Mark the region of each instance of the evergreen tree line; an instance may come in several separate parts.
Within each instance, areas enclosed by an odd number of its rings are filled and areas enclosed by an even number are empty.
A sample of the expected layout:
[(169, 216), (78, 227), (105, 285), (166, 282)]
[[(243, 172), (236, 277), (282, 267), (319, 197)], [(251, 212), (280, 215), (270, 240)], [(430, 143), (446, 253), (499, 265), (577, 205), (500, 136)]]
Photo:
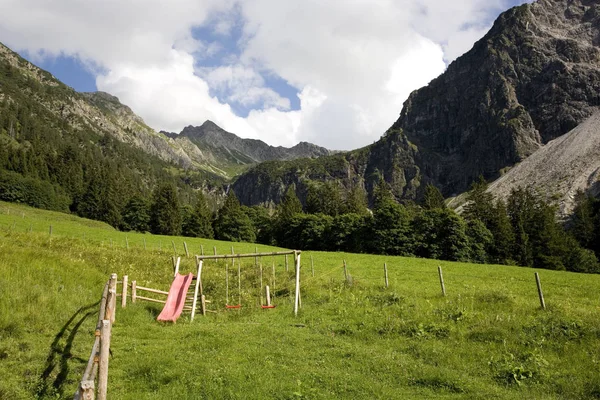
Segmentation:
[[(15, 80), (8, 80), (5, 75), (0, 77), (1, 89), (10, 96), (0, 96), (0, 200), (26, 204), (40, 208), (74, 213), (83, 217), (104, 221), (120, 229), (130, 229), (125, 218), (126, 206), (131, 201), (135, 202), (141, 198), (150, 199), (153, 187), (159, 182), (165, 182), (176, 186), (178, 195), (184, 199), (193, 197), (192, 185), (200, 186), (205, 184), (201, 173), (183, 171), (155, 157), (150, 156), (141, 150), (120, 142), (108, 134), (101, 134), (89, 128), (75, 129), (73, 121), (79, 116), (67, 116), (62, 120), (25, 94), (27, 90), (19, 90), (24, 85), (40, 85), (32, 80), (15, 86)], [(87, 126), (82, 121), (79, 126)]]
[[(600, 221), (600, 201), (585, 197), (577, 208), (572, 229), (568, 232), (555, 219), (555, 208), (547, 204), (534, 191), (523, 189), (513, 191), (506, 202), (496, 201), (486, 191), (487, 185), (483, 179), (473, 184), (464, 211), (461, 215), (446, 208), (442, 194), (433, 186), (428, 186), (422, 205), (409, 204), (405, 205), (396, 202), (384, 181), (375, 190), (373, 210), (366, 209), (366, 193), (352, 191), (344, 197), (341, 192), (330, 194), (333, 186), (329, 184), (313, 189), (326, 191), (310, 200), (310, 194), (304, 208), (291, 186), (273, 214), (263, 207), (247, 207), (241, 205), (231, 189), (223, 206), (216, 214), (212, 214), (201, 192), (194, 207), (178, 207), (174, 189), (156, 189), (152, 203), (145, 206), (152, 218), (146, 216), (144, 227), (155, 233), (176, 234), (225, 240), (255, 242), (298, 249), (357, 252), (421, 257), (455, 261), (517, 265), (558, 270), (598, 273), (600, 269), (597, 258)], [(172, 222), (161, 223), (161, 215)], [(335, 198), (336, 202), (329, 202), (327, 198)]]

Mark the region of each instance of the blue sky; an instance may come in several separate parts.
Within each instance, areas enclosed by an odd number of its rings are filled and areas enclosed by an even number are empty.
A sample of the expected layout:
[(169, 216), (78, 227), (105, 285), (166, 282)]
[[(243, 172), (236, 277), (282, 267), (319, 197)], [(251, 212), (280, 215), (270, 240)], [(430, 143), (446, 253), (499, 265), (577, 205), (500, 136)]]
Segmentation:
[(354, 148), (373, 142), (393, 123), (409, 93), (443, 72), (447, 63), (469, 49), (487, 30), (500, 12), (523, 1), (509, 0), (464, 0), (457, 2), (442, 0), (356, 0), (350, 3), (327, 0), (174, 0), (167, 5), (161, 0), (132, 1), (100, 0), (68, 0), (52, 5), (43, 0), (10, 3), (0, 24), (0, 40), (78, 91), (105, 90), (118, 97), (157, 130), (179, 131), (188, 124), (198, 125), (208, 118), (240, 136), (260, 138), (272, 144), (292, 145), (303, 140), (338, 149)]
[(19, 52), (21, 56), (31, 61), (39, 67), (50, 72), (61, 81), (72, 87), (79, 92), (89, 92), (97, 90), (96, 83), (96, 76), (77, 57), (61, 55), (54, 57), (32, 57), (27, 50)]

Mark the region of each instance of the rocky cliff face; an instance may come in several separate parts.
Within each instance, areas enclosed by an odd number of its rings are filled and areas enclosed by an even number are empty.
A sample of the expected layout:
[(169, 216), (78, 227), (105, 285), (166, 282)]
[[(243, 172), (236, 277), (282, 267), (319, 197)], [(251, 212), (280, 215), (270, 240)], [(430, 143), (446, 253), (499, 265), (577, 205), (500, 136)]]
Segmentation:
[[(508, 10), (501, 15), (490, 30), (471, 50), (451, 64), (446, 72), (425, 87), (414, 92), (405, 103), (398, 120), (381, 140), (365, 149), (366, 155), (348, 163), (347, 173), (337, 176), (329, 166), (331, 158), (326, 157), (311, 167), (305, 166), (295, 183), (313, 179), (337, 180), (344, 188), (359, 180), (369, 192), (375, 176), (382, 176), (391, 186), (398, 199), (418, 199), (426, 183), (434, 183), (448, 196), (466, 191), (471, 182), (481, 175), (491, 180), (500, 176), (502, 172), (530, 155), (546, 143), (573, 129), (600, 107), (600, 0), (540, 0)], [(236, 193), (248, 204), (276, 201), (278, 197), (264, 189), (264, 169), (260, 174), (253, 170), (235, 182)], [(293, 171), (297, 166), (283, 164), (270, 169)], [(249, 184), (254, 178), (260, 183), (255, 189)]]
[(372, 194), (374, 187), (382, 177), (389, 182), (394, 194), (398, 199), (415, 198), (419, 195), (422, 186), (420, 170), (416, 162), (419, 156), (419, 150), (410, 143), (401, 131), (389, 130), (384, 137), (374, 144), (361, 149), (313, 159), (304, 158), (286, 162), (273, 161), (261, 163), (240, 176), (233, 184), (234, 191), (243, 204), (254, 205), (258, 204), (271, 206), (280, 202), (288, 186), (294, 184), (299, 198), (304, 204), (309, 185), (321, 182), (336, 182), (342, 191), (348, 191), (356, 186), (364, 188), (368, 194)]
[(413, 93), (406, 102), (399, 119), (393, 126), (403, 130), (410, 141), (418, 147), (422, 154), (421, 165), (423, 174), (442, 188), (447, 195), (464, 191), (473, 179), (481, 174), (488, 179), (497, 177), (502, 169), (524, 159), (545, 143), (569, 131), (591, 115), (600, 104), (600, 2), (585, 0), (541, 0), (511, 9), (500, 16), (486, 36), (476, 43), (473, 49), (452, 63), (445, 73), (425, 87)]

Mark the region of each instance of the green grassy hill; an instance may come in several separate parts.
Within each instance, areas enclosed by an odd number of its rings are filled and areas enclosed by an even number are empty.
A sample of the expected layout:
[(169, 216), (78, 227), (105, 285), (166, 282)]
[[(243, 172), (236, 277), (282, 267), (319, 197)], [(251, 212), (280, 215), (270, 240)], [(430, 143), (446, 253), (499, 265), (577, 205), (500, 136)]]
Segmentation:
[[(302, 252), (303, 309), (295, 319), (292, 310), (293, 268), (286, 272), (283, 257), (258, 260), (263, 267), (263, 279), (274, 287), (276, 308), (268, 311), (259, 308), (259, 274), (252, 258), (242, 264), (242, 310), (225, 310), (225, 263), (205, 262), (203, 284), (213, 312), (190, 323), (186, 314), (174, 325), (155, 322), (161, 306), (140, 301), (116, 312), (109, 377), (109, 396), (113, 399), (247, 399), (251, 398), (306, 399), (352, 398), (581, 399), (600, 398), (600, 276), (539, 270), (548, 309), (540, 310), (533, 271), (528, 268), (439, 262), (434, 260), (338, 253)], [(144, 286), (167, 290), (172, 274), (173, 241), (182, 260), (182, 272), (194, 271), (193, 259), (184, 257), (183, 240), (192, 253), (199, 253), (201, 244), (207, 252), (230, 253), (232, 244), (236, 253), (253, 252), (256, 245), (118, 232), (102, 223), (6, 203), (0, 205), (0, 399), (71, 398), (90, 354), (102, 287), (111, 272), (124, 275)], [(441, 296), (436, 266), (442, 265), (448, 296)], [(383, 288), (383, 262), (388, 264), (390, 287)], [(230, 282), (231, 303), (237, 302), (237, 285)], [(344, 280), (343, 259), (351, 276), (351, 285)], [(311, 271), (311, 255), (314, 262), (314, 278)], [(258, 245), (259, 252), (272, 249)]]

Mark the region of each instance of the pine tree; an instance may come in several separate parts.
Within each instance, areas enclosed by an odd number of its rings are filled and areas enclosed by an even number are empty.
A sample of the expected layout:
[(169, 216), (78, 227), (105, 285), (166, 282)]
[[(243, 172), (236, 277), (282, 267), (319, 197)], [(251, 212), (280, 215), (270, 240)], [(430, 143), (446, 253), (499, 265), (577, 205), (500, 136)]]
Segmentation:
[(555, 208), (545, 203), (537, 194), (530, 190), (520, 188), (511, 192), (508, 203), (508, 212), (515, 234), (515, 253), (518, 262), (522, 265), (532, 266), (549, 269), (562, 270), (566, 268), (565, 263), (569, 249), (566, 247), (565, 232), (555, 219)]
[(428, 209), (442, 209), (446, 208), (443, 195), (437, 187), (429, 183), (426, 187), (425, 193), (423, 201), (423, 208)]
[(490, 261), (501, 264), (510, 264), (514, 262), (513, 251), (515, 244), (515, 234), (508, 215), (506, 205), (504, 201), (498, 200), (492, 210), (493, 213), (487, 229), (492, 233), (493, 239), (487, 250), (490, 256)]
[(250, 207), (242, 206), (242, 210), (250, 219), (254, 227), (254, 231), (256, 232), (256, 241), (259, 243), (271, 245), (275, 245), (274, 230), (274, 222), (269, 209), (261, 206), (254, 206)]
[(151, 229), (153, 234), (172, 235), (177, 235), (181, 233), (181, 220), (180, 207), (175, 186), (167, 183), (168, 184), (162, 184), (156, 188), (153, 194), (153, 199), (151, 207)]
[(494, 239), (493, 235), (480, 220), (471, 220), (467, 222), (466, 233), (469, 239), (469, 254), (468, 258), (471, 262), (484, 263), (488, 262), (489, 259), (488, 250), (493, 244)]
[(411, 256), (413, 251), (414, 237), (411, 228), (411, 216), (405, 207), (395, 202), (391, 196), (383, 195), (377, 202), (373, 215), (372, 223), (368, 240), (369, 244), (368, 249), (375, 253), (382, 254)]
[(220, 240), (252, 242), (256, 241), (256, 233), (252, 222), (246, 213), (244, 213), (238, 200), (233, 190), (230, 190), (223, 206), (219, 211), (214, 224), (214, 231), (216, 238)]
[(343, 213), (354, 214), (359, 214), (359, 215), (367, 213), (368, 206), (367, 199), (367, 194), (364, 188), (361, 184), (357, 184), (352, 187), (350, 191), (347, 195), (344, 208)]
[(105, 188), (100, 172), (96, 170), (92, 170), (89, 174), (90, 175), (88, 184), (77, 205), (77, 214), (86, 218), (100, 220), (102, 217), (103, 200)]
[(487, 227), (492, 217), (493, 197), (488, 191), (487, 193), (488, 185), (483, 176), (480, 176), (478, 180), (472, 183), (471, 188), (467, 196), (467, 205), (466, 203), (464, 214), (466, 219), (478, 219), (484, 223)]
[(374, 208), (376, 209), (387, 203), (392, 202), (396, 202), (390, 188), (389, 184), (382, 179), (380, 179), (373, 189), (373, 200)]
[(598, 231), (598, 209), (600, 209), (600, 201), (581, 192), (579, 192), (576, 197), (576, 206), (573, 214), (571, 231), (573, 235), (582, 246), (588, 249), (598, 250), (598, 239), (600, 239), (597, 235)]
[(184, 221), (183, 228), (183, 233), (185, 236), (194, 237), (213, 238), (214, 234), (212, 226), (212, 213), (209, 208), (205, 197), (202, 192), (198, 192), (196, 204), (194, 208)]
[(294, 184), (288, 187), (288, 188), (281, 203), (280, 202), (279, 206), (277, 210), (278, 220), (281, 221), (287, 221), (291, 219), (295, 214), (303, 213), (302, 205), (296, 194), (295, 188)]
[(137, 194), (128, 201), (123, 210), (123, 229), (127, 230), (131, 230), (139, 232), (146, 232), (150, 230), (150, 204), (145, 198)]
[(285, 194), (281, 202), (278, 206), (276, 212), (275, 228), (273, 232), (274, 233), (275, 241), (280, 245), (285, 246), (287, 233), (289, 229), (289, 225), (293, 218), (298, 214), (303, 214), (302, 206), (296, 194), (294, 185), (290, 185), (287, 189)]
[(321, 189), (321, 200), (322, 207), (321, 212), (327, 215), (335, 217), (341, 213), (343, 204), (343, 200), (341, 194), (340, 188), (336, 183), (332, 182), (326, 182)]
[(415, 237), (414, 251), (416, 255), (421, 257), (432, 258), (456, 261), (465, 261), (469, 260), (471, 248), (471, 243), (467, 234), (467, 227), (465, 221), (453, 211), (446, 209), (435, 208), (430, 210), (425, 210), (418, 214), (413, 221), (412, 226)]
[(323, 213), (322, 203), (322, 199), (321, 192), (318, 186), (314, 184), (310, 184), (307, 188), (306, 203), (306, 212), (310, 214)]

